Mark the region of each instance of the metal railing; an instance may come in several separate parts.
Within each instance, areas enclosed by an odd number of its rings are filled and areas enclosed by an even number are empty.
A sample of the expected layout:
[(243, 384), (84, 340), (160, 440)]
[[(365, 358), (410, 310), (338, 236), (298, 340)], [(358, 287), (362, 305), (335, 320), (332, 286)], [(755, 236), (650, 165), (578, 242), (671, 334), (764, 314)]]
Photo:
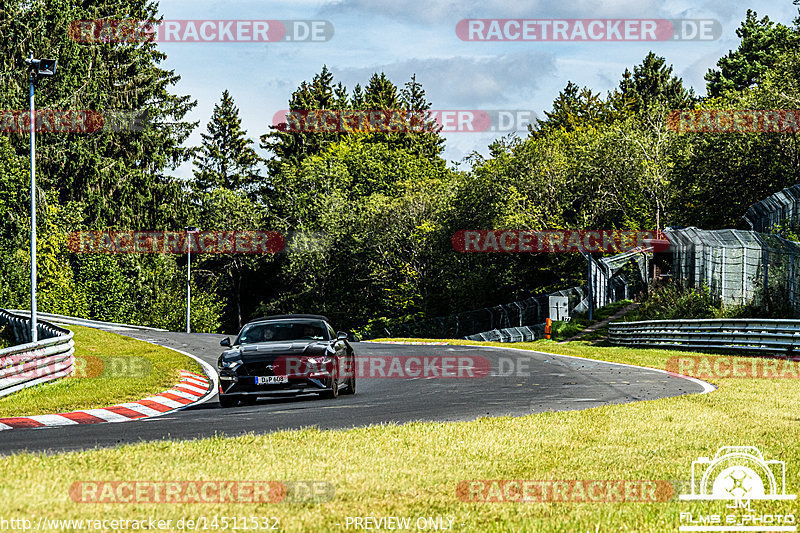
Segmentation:
[(73, 369), (74, 359), (74, 344), (72, 332), (45, 322), (37, 322), (38, 342), (31, 342), (30, 319), (15, 315), (0, 308), (0, 328), (6, 327), (13, 335), (14, 341), (24, 343), (0, 350), (0, 397), (34, 385), (70, 375)]
[(535, 340), (544, 338), (544, 323), (538, 325), (497, 329), (463, 337), (467, 340), (481, 341), (504, 342), (514, 343), (517, 342), (530, 342)]
[(800, 347), (800, 321), (784, 319), (694, 319), (690, 320), (664, 320), (633, 322), (614, 322), (609, 325), (609, 340), (618, 345), (662, 348), (734, 350), (790, 355)]

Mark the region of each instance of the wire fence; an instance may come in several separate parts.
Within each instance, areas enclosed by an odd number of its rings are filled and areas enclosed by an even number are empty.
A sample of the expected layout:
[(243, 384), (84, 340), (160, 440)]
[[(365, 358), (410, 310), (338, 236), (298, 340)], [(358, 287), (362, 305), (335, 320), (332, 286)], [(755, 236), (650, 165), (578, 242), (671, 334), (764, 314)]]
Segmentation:
[(680, 229), (665, 229), (671, 245), (671, 276), (695, 287), (706, 287), (726, 305), (737, 306), (755, 302), (767, 307), (767, 311), (782, 311), (797, 317), (800, 312), (800, 299), (797, 292), (797, 276), (800, 272), (800, 243), (787, 240), (777, 235), (741, 230), (702, 230), (692, 227)]
[[(421, 321), (404, 323), (380, 330), (375, 330), (362, 334), (367, 339), (385, 336), (417, 338), (468, 338), (472, 340), (496, 340), (502, 342), (517, 342), (541, 337), (544, 330), (542, 325), (551, 314), (550, 305), (550, 296), (566, 298), (567, 304), (563, 311), (566, 316), (580, 315), (588, 311), (590, 303), (588, 286), (584, 285), (531, 297), (518, 301)], [(594, 309), (630, 296), (629, 283), (618, 272), (589, 257), (592, 267), (593, 292), (591, 300)]]
[(427, 338), (460, 338), (493, 330), (534, 325), (542, 323), (549, 315), (549, 295), (568, 297), (568, 314), (577, 309), (586, 308), (587, 288), (584, 286), (531, 297), (523, 300), (420, 321), (403, 323), (380, 330), (375, 330), (364, 333), (363, 337), (368, 339), (385, 336)]
[(747, 211), (744, 217), (753, 231), (762, 232), (769, 232), (776, 226), (787, 222), (794, 227), (800, 226), (800, 184), (796, 184), (770, 196), (752, 205)]

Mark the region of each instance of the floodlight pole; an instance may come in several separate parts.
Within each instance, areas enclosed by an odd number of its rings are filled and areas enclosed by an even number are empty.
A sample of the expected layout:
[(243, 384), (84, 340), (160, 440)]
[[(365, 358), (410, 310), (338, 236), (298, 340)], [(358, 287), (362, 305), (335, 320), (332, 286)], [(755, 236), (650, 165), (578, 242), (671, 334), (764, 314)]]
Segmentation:
[[(31, 342), (38, 342), (37, 315), (37, 299), (36, 295), (37, 283), (37, 259), (36, 255), (37, 241), (36, 208), (36, 188), (35, 165), (35, 111), (34, 90), (35, 72), (32, 68), (29, 75), (30, 139), (30, 180), (31, 202), (31, 230), (30, 243), (31, 265)], [(34, 58), (31, 53), (31, 60)]]
[(30, 134), (30, 181), (31, 203), (31, 230), (30, 243), (31, 265), (31, 342), (38, 342), (37, 305), (36, 293), (37, 285), (37, 261), (36, 257), (37, 239), (36, 208), (35, 148), (35, 134), (36, 124), (34, 90), (37, 75), (48, 76), (54, 76), (56, 69), (57, 59), (34, 59), (32, 52), (29, 59), (24, 60), (29, 67), (29, 96), (30, 118), (29, 122)]

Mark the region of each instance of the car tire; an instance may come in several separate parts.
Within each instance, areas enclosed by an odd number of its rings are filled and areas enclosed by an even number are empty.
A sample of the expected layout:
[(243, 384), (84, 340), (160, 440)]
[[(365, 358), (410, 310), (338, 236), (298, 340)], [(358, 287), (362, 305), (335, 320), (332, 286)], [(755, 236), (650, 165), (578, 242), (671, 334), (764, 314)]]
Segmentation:
[(321, 393), (321, 397), (329, 399), (336, 399), (339, 395), (339, 382), (338, 371), (335, 367), (333, 373), (330, 379), (330, 390), (326, 390)]
[(218, 398), (219, 399), (219, 403), (222, 408), (228, 408), (237, 406), (239, 403), (238, 397), (229, 395), (224, 395), (220, 394)]

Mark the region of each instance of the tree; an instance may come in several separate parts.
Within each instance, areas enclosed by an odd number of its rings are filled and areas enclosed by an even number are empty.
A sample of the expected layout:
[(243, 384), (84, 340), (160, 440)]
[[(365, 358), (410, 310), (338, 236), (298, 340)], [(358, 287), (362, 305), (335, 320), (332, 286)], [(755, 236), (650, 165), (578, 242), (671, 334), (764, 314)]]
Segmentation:
[[(287, 131), (286, 124), (270, 126), (271, 132), (261, 136), (261, 147), (275, 155), (266, 162), (271, 176), (277, 174), (284, 164), (298, 166), (306, 157), (321, 153), (327, 146), (341, 138), (342, 132), (299, 132)], [(346, 90), (340, 83), (334, 88), (332, 74), (324, 64), (321, 72), (315, 76), (310, 83), (304, 80), (292, 94), (289, 101), (289, 111), (334, 110), (347, 108), (349, 103)]]
[(683, 109), (690, 105), (694, 100), (693, 91), (684, 89), (681, 79), (672, 75), (673, 67), (667, 65), (665, 59), (650, 52), (644, 59), (641, 65), (635, 66), (632, 73), (626, 68), (619, 86), (619, 91), (623, 108), (633, 113), (650, 110), (657, 106), (669, 109)]
[(252, 140), (246, 137), (246, 131), (242, 129), (238, 109), (228, 91), (224, 90), (220, 102), (215, 106), (211, 119), (207, 126), (207, 133), (201, 134), (203, 143), (199, 150), (201, 154), (195, 160), (194, 187), (197, 191), (207, 193), (219, 188), (249, 193), (252, 197), (260, 177), (257, 167), (261, 160), (252, 147)]
[[(117, 111), (134, 113), (141, 121), (117, 132), (108, 122), (101, 131), (90, 133), (46, 133), (37, 137), (38, 174), (42, 188), (57, 191), (59, 203), (82, 202), (87, 223), (96, 226), (121, 226), (131, 228), (163, 227), (171, 218), (171, 208), (180, 201), (180, 183), (165, 174), (190, 158), (191, 150), (182, 145), (196, 124), (181, 120), (196, 103), (187, 96), (177, 96), (170, 91), (181, 77), (158, 66), (167, 57), (154, 42), (135, 42), (96, 44), (82, 44), (71, 30), (73, 21), (124, 18), (140, 20), (158, 20), (157, 3), (152, 0), (101, 0), (97, 2), (2, 0), (0, 28), (0, 109), (27, 109), (27, 76), (21, 60), (31, 54), (59, 59), (56, 77), (41, 80), (37, 89), (37, 108), (92, 110), (102, 113), (107, 118)], [(28, 151), (26, 135), (14, 135), (11, 140), (18, 154)]]
[(796, 51), (799, 37), (797, 31), (778, 23), (774, 23), (766, 16), (759, 20), (756, 12), (748, 9), (746, 18), (736, 32), (741, 40), (739, 47), (717, 61), (717, 69), (710, 69), (705, 76), (707, 83), (707, 92), (710, 97), (718, 97), (729, 91), (739, 91), (754, 86), (764, 79), (767, 72), (773, 68), (783, 54), (790, 51)]
[[(222, 326), (229, 329), (240, 329), (248, 317), (249, 313), (264, 295), (269, 284), (264, 283), (265, 276), (260, 275), (265, 269), (269, 269), (274, 261), (271, 256), (259, 256), (244, 254), (213, 254), (209, 255), (198, 255), (193, 267), (195, 283), (202, 287), (202, 293), (215, 295), (220, 302)], [(224, 187), (219, 187), (210, 192), (201, 194), (197, 210), (190, 221), (206, 230), (249, 231), (271, 229), (268, 216), (263, 207), (253, 201), (240, 191), (233, 191)]]
[[(553, 103), (552, 111), (545, 112), (546, 120), (538, 120), (538, 136), (549, 131), (562, 129), (569, 132), (587, 126), (596, 127), (602, 124), (610, 122), (617, 118), (611, 103), (602, 99), (599, 94), (596, 94), (587, 87), (580, 88), (569, 80), (566, 87), (559, 94)], [(533, 129), (529, 126), (532, 134)]]
[[(403, 132), (361, 131), (325, 131), (303, 132), (291, 131), (286, 123), (276, 126), (270, 126), (271, 132), (261, 136), (261, 147), (274, 155), (266, 162), (271, 176), (276, 176), (285, 164), (299, 168), (306, 158), (323, 153), (331, 145), (349, 137), (358, 137), (361, 143), (386, 143), (415, 153), (432, 161), (439, 161), (444, 148), (444, 140), (440, 134), (441, 128), (427, 120), (428, 129), (424, 131)], [(333, 75), (324, 65), (322, 71), (309, 82), (304, 81), (292, 95), (289, 102), (290, 111), (332, 110), (343, 111), (380, 111), (390, 113), (411, 111), (422, 112), (430, 110), (432, 104), (426, 100), (424, 89), (414, 76), (401, 90), (383, 73), (376, 73), (371, 76), (365, 89), (357, 84), (350, 97), (342, 83), (334, 85)]]

